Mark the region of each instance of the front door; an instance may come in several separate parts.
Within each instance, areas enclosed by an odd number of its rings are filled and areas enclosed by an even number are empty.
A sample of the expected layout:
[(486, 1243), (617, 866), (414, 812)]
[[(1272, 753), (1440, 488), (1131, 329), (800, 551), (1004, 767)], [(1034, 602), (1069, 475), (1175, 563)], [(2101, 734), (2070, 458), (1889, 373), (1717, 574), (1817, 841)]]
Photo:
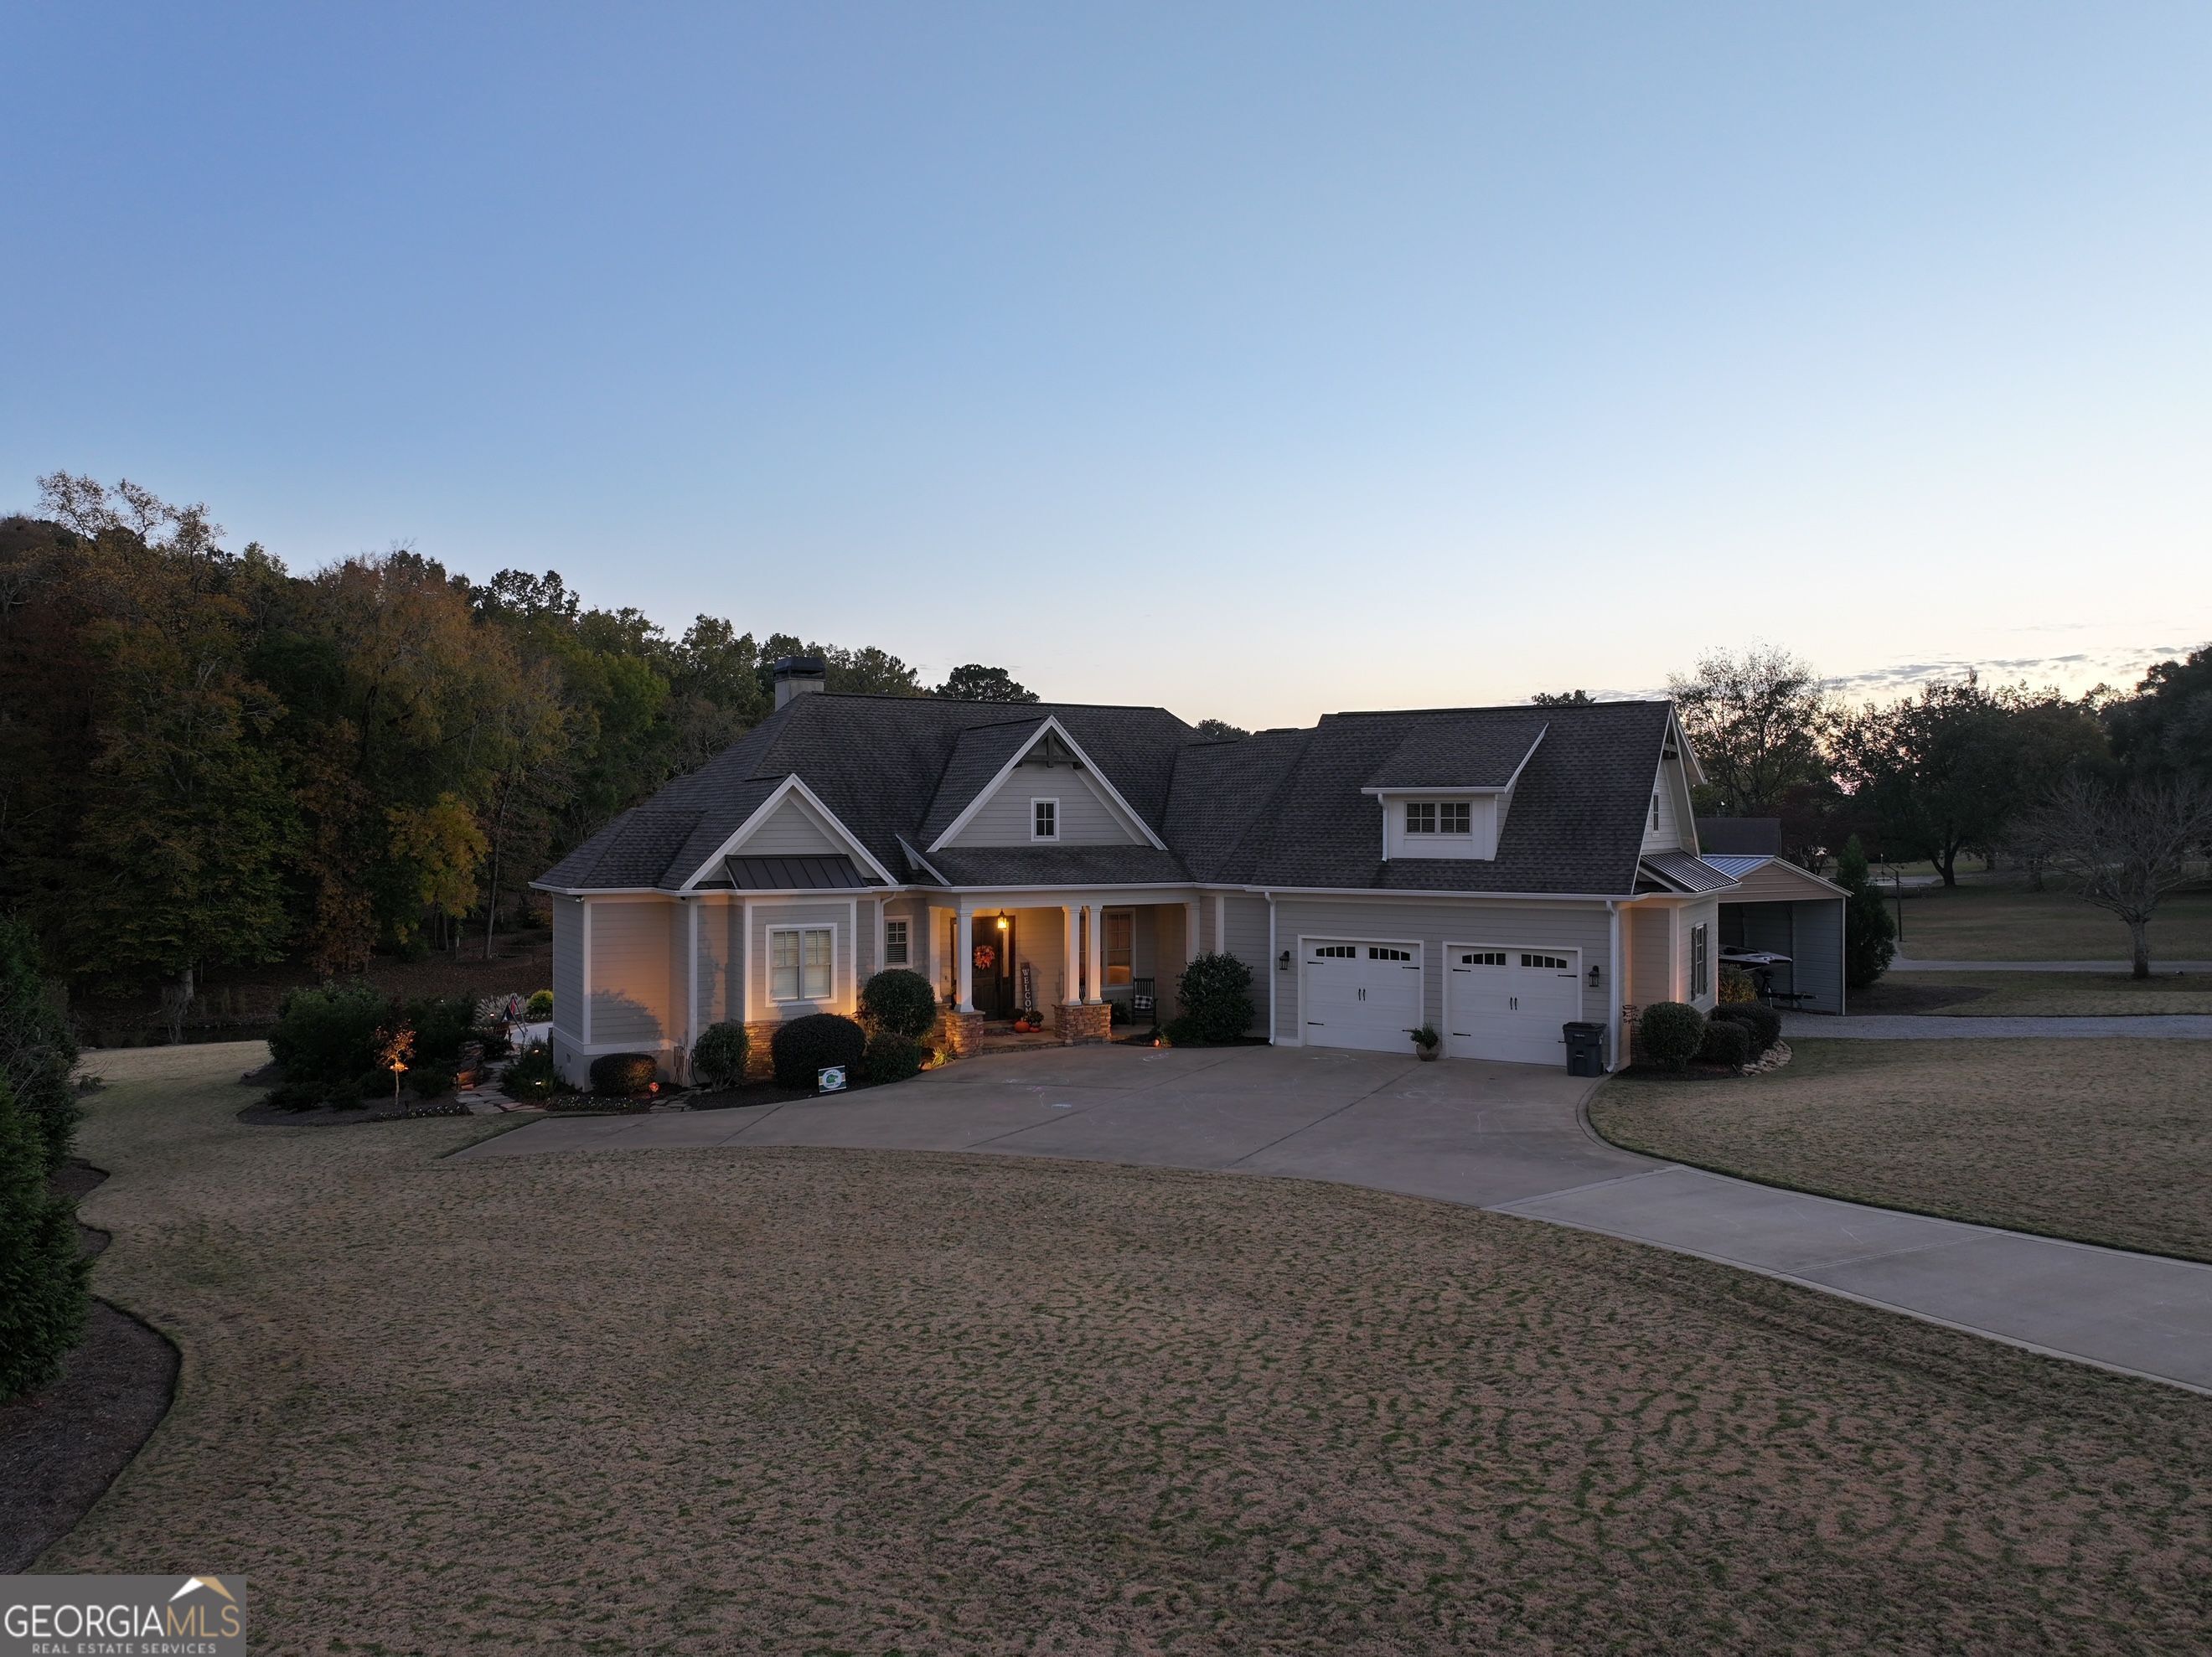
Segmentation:
[(1018, 1010), (1015, 974), (1015, 919), (1011, 915), (979, 915), (972, 917), (969, 946), (973, 952), (972, 984), (975, 1007), (988, 1017), (1011, 1019)]

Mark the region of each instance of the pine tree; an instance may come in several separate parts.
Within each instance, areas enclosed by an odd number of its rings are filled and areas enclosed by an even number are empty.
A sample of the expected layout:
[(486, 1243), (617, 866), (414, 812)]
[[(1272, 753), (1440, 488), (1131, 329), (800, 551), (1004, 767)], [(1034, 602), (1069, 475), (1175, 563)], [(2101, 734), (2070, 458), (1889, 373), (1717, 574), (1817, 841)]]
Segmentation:
[(1845, 889), (1845, 974), (1848, 988), (1863, 989), (1873, 984), (1887, 968), (1896, 952), (1894, 922), (1870, 878), (1868, 859), (1857, 836), (1850, 837), (1838, 859), (1837, 882)]

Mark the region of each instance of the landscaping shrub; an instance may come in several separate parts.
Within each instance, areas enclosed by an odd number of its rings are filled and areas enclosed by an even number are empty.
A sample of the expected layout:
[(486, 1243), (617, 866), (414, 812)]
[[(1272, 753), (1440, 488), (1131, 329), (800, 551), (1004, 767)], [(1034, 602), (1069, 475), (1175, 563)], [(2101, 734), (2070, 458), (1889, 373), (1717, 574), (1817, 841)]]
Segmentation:
[(530, 1044), (503, 1073), (501, 1086), (509, 1097), (522, 1102), (543, 1102), (563, 1089), (549, 1045), (542, 1041)]
[(57, 1168), (66, 1159), (81, 1112), (70, 1079), (79, 1051), (64, 1012), (50, 996), (33, 941), (27, 929), (12, 919), (0, 915), (0, 1084), (12, 1092), (17, 1111), (36, 1129), (43, 1144), (46, 1167)]
[(525, 1005), (524, 1015), (526, 1022), (544, 1022), (552, 1018), (554, 1008), (554, 996), (550, 989), (543, 989), (531, 993)]
[(1738, 1021), (1716, 1017), (1706, 1023), (1698, 1056), (1698, 1062), (1741, 1069), (1753, 1056), (1750, 1050), (1752, 1037), (1749, 1028)]
[(371, 986), (357, 985), (293, 989), (283, 997), (268, 1042), (272, 1056), (283, 1066), (288, 1081), (331, 1087), (359, 1080), (376, 1068), (379, 1030), (384, 1027), (392, 1010), (385, 994)]
[(1707, 1020), (1697, 1009), (1685, 1003), (1659, 1002), (1644, 1009), (1636, 1029), (1644, 1054), (1651, 1062), (1667, 1065), (1679, 1072), (1685, 1070), (1690, 1059), (1698, 1054), (1703, 1045)]
[(52, 1193), (47, 1183), (49, 1150), (44, 1126), (19, 1108), (5, 1080), (0, 1078), (0, 1403), (50, 1382), (58, 1375), (63, 1357), (82, 1339), (88, 1309), (87, 1286), (90, 1261), (79, 1245), (72, 1202)]
[(597, 1096), (610, 1097), (629, 1097), (647, 1093), (658, 1075), (658, 1061), (653, 1055), (637, 1053), (603, 1054), (591, 1059), (588, 1072), (592, 1092)]
[(910, 1078), (921, 1072), (927, 1055), (921, 1043), (910, 1038), (884, 1032), (869, 1038), (860, 1063), (860, 1078), (870, 1085), (893, 1083)]
[(1757, 986), (1752, 975), (1742, 968), (1724, 963), (1719, 970), (1717, 1001), (1723, 1005), (1753, 1003), (1757, 1001)]
[(929, 1033), (939, 1016), (935, 993), (927, 978), (904, 967), (880, 970), (868, 980), (859, 998), (862, 1022), (871, 1031), (918, 1041)]
[(1782, 1019), (1779, 1013), (1771, 1007), (1755, 1002), (1748, 1004), (1731, 1004), (1717, 1009), (1713, 1017), (1742, 1023), (1749, 1030), (1753, 1058), (1762, 1055), (1780, 1041)]
[(775, 1077), (780, 1085), (794, 1089), (816, 1087), (818, 1070), (831, 1066), (857, 1067), (864, 1058), (868, 1039), (861, 1026), (851, 1018), (827, 1013), (805, 1016), (781, 1024), (770, 1041)]
[(284, 1080), (264, 1096), (263, 1103), (271, 1108), (295, 1112), (311, 1109), (322, 1102), (323, 1089), (319, 1085)]
[(407, 1073), (404, 1079), (408, 1089), (420, 1099), (438, 1098), (454, 1090), (457, 1073), (450, 1064), (415, 1065)]
[[(1178, 980), (1178, 995), (1184, 1012), (1170, 1027), (1169, 1041), (1176, 1046), (1222, 1044), (1238, 1041), (1254, 1019), (1255, 1009), (1250, 992), (1252, 976), (1249, 968), (1234, 956), (1219, 953), (1201, 954), (1192, 961)], [(1185, 1031), (1184, 1036), (1170, 1033), (1178, 1026)]]
[(693, 1078), (712, 1087), (732, 1087), (744, 1081), (750, 1039), (743, 1023), (726, 1020), (710, 1026), (699, 1035), (691, 1050), (690, 1062)]

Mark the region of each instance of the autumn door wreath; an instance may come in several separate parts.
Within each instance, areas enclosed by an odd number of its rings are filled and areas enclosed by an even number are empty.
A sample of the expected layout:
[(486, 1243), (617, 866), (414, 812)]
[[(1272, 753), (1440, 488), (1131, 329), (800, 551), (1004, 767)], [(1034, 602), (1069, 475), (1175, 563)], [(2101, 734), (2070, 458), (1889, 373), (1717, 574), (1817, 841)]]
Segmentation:
[(977, 969), (988, 970), (994, 966), (996, 956), (995, 947), (989, 943), (975, 945), (974, 951), (974, 965)]

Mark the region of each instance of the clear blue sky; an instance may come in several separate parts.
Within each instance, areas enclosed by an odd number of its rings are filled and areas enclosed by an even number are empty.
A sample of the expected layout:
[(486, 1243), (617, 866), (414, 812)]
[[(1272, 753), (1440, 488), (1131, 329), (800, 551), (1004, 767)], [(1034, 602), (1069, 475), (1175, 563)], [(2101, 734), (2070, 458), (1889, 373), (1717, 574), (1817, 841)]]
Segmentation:
[(1703, 647), (1763, 636), (1844, 677), (1974, 660), (2084, 683), (2212, 633), (2212, 5), (1879, 5), (463, 7), (15, 4), (0, 10), (7, 109), (0, 157), (0, 507), (30, 505), (40, 471), (118, 473), (190, 500), (301, 568), (401, 540), (480, 576), (501, 565), (558, 568), (592, 601), (887, 646), (933, 671), (980, 658), (1058, 697), (1149, 701), (1256, 725), (1344, 707), (1516, 699), (1538, 688), (1650, 689)]

